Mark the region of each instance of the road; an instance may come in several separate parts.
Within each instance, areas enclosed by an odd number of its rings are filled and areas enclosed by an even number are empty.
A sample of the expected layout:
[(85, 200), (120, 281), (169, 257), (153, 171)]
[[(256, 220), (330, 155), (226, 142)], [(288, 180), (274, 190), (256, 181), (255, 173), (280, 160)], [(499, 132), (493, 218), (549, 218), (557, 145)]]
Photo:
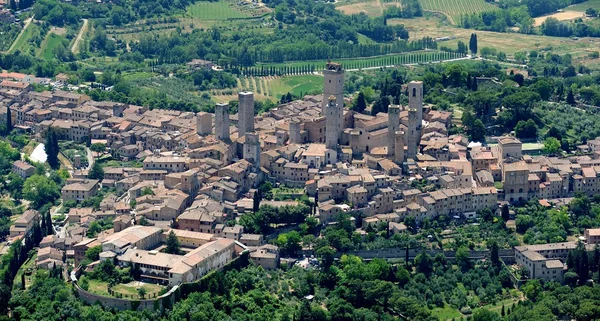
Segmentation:
[(90, 170), (94, 164), (95, 160), (93, 156), (92, 151), (88, 148), (86, 146), (87, 157), (88, 163), (87, 170)]
[(33, 15), (32, 17), (24, 21), (24, 26), (23, 28), (17, 37), (13, 42), (11, 46), (7, 51), (6, 51), (2, 53), (7, 53), (12, 51), (14, 48), (14, 47), (25, 32), (29, 25), (33, 20)]
[(72, 53), (75, 54), (79, 53), (79, 46), (84, 34), (87, 30), (88, 26), (88, 19), (83, 19), (83, 24), (75, 41), (74, 41), (73, 45), (71, 49)]

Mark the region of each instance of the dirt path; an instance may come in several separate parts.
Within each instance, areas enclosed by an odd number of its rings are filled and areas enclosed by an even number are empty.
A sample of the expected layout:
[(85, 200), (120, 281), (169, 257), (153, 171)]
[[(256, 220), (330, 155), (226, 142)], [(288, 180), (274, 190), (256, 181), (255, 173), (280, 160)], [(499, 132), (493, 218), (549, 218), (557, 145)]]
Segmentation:
[(72, 53), (75, 54), (79, 53), (79, 47), (83, 37), (88, 28), (88, 19), (83, 19), (83, 24), (76, 39), (73, 44), (72, 48), (71, 49)]
[(376, 1), (380, 8), (381, 12), (382, 16), (385, 10), (380, 0), (378, 0)]
[(22, 37), (26, 30), (29, 26), (32, 21), (33, 21), (33, 17), (30, 18), (24, 21), (24, 26), (23, 28), (17, 37), (13, 42), (8, 50), (3, 52), (3, 53), (7, 53), (12, 51), (21, 37)]

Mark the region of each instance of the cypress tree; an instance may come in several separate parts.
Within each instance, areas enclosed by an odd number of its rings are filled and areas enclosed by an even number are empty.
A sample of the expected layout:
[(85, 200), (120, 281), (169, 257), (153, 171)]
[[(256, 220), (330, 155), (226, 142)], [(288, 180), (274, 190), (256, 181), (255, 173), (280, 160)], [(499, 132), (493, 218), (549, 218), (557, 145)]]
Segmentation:
[(12, 118), (11, 111), (10, 107), (7, 107), (6, 122), (6, 132), (7, 134), (11, 132), (13, 128), (12, 123)]
[(469, 48), (471, 52), (473, 55), (477, 54), (478, 48), (477, 39), (477, 35), (474, 33), (472, 33), (470, 39), (469, 44)]
[(48, 130), (46, 137), (45, 150), (47, 156), (47, 161), (51, 168), (56, 169), (58, 168), (60, 164), (58, 158), (59, 149), (57, 136), (55, 131), (51, 126)]

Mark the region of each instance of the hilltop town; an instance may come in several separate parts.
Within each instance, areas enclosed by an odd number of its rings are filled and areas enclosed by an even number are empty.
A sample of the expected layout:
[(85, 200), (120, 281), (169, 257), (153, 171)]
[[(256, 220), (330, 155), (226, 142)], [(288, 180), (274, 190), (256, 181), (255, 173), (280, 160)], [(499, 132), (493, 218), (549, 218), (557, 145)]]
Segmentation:
[[(362, 213), (351, 221), (359, 234), (383, 226), (392, 235), (415, 229), (442, 216), (462, 220), (477, 219), (483, 212), (500, 213), (502, 208), (539, 198), (541, 204), (567, 204), (574, 194), (596, 195), (600, 189), (600, 160), (595, 156), (600, 147), (597, 139), (577, 148), (586, 155), (569, 157), (531, 156), (523, 153), (521, 141), (512, 136), (501, 136), (493, 146), (470, 141), (466, 135), (448, 135), (453, 113), (434, 109), (423, 103), (423, 82), (411, 81), (403, 89), (408, 98), (407, 106), (389, 105), (387, 112), (365, 115), (344, 108), (344, 70), (342, 65), (332, 62), (324, 69), (324, 93), (289, 102), (260, 115), (255, 114), (253, 92), (239, 92), (238, 113), (230, 115), (228, 102), (216, 104), (214, 113), (158, 110), (115, 102), (93, 102), (86, 95), (69, 92), (34, 92), (28, 83), (4, 79), (0, 84), (0, 91), (4, 98), (0, 112), (5, 122), (8, 113), (15, 129), (40, 141), (52, 130), (59, 139), (82, 144), (99, 144), (105, 148), (94, 153), (89, 163), (107, 154), (123, 166), (104, 166), (102, 178), (90, 178), (92, 164), (81, 166), (81, 154), (69, 166), (70, 175), (61, 191), (62, 205), (70, 208), (55, 225), (57, 232), (42, 239), (36, 261), (36, 266), (47, 268), (68, 264), (80, 268), (90, 248), (102, 247), (96, 262), (85, 261), (87, 272), (103, 260), (113, 260), (120, 266), (136, 265), (141, 268), (145, 280), (171, 286), (196, 281), (208, 272), (220, 268), (242, 253), (248, 252), (251, 260), (267, 269), (279, 267), (280, 254), (277, 246), (268, 244), (269, 236), (244, 227), (244, 218), (262, 206), (278, 208), (301, 206), (297, 200), (266, 200), (260, 191), (266, 184), (294, 189), (307, 196), (312, 209), (308, 215), (324, 226), (331, 225), (347, 213)], [(525, 246), (516, 249), (515, 260), (525, 266), (548, 261), (547, 265), (528, 270), (532, 277), (562, 281), (564, 262), (569, 251), (546, 258)], [(28, 234), (41, 215), (35, 210), (28, 210), (9, 228), (12, 241)], [(19, 159), (13, 166), (13, 171), (25, 179), (35, 174), (35, 167)], [(171, 233), (186, 250), (179, 253), (163, 253)], [(96, 221), (111, 222), (112, 228), (100, 230), (91, 238), (90, 227)], [(81, 203), (99, 195), (103, 197), (98, 207), (81, 207)], [(286, 257), (297, 257), (300, 252), (286, 251)], [(575, 249), (575, 243), (563, 243), (565, 249)], [(427, 185), (427, 189), (418, 189), (414, 183)], [(589, 235), (597, 235), (597, 230), (590, 230)]]

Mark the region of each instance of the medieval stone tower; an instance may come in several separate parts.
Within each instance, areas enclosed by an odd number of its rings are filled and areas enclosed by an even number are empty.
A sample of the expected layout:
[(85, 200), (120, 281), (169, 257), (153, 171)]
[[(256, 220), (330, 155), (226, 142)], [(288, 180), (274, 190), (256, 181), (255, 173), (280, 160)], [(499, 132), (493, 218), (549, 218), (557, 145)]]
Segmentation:
[(301, 123), (297, 120), (292, 120), (289, 125), (289, 140), (290, 144), (301, 144), (302, 142), (301, 135), (301, 131), (300, 127)]
[(239, 137), (244, 136), (246, 132), (254, 132), (254, 94), (251, 92), (239, 92), (238, 95), (239, 102), (238, 107), (238, 127)]
[[(323, 70), (324, 78), (324, 86), (322, 108), (322, 115), (326, 115), (326, 111), (328, 103), (328, 97), (335, 96), (336, 104), (340, 106), (340, 112), (343, 112), (343, 108), (344, 100), (343, 102), (344, 82), (344, 71), (339, 63), (328, 62), (324, 71)], [(339, 117), (342, 117), (341, 113)]]
[(397, 164), (401, 164), (404, 162), (405, 154), (404, 147), (405, 133), (401, 131), (396, 131), (395, 134), (395, 147), (394, 160)]
[(260, 161), (260, 146), (259, 135), (255, 132), (245, 132), (245, 139), (243, 153), (243, 158), (253, 164), (254, 167), (259, 167)]
[(423, 81), (411, 81), (408, 86), (409, 109), (415, 109), (417, 112), (417, 118), (418, 126), (420, 129), (423, 118)]
[(408, 121), (407, 144), (407, 153), (406, 158), (414, 160), (417, 153), (418, 144), (420, 143), (420, 126), (418, 126), (418, 115), (417, 110), (413, 108), (409, 108), (408, 113)]
[(396, 133), (399, 129), (400, 121), (400, 105), (390, 105), (388, 108), (388, 122), (387, 145), (387, 156), (395, 156), (395, 137)]
[(326, 117), (326, 138), (325, 140), (327, 149), (337, 150), (337, 146), (339, 142), (341, 132), (342, 122), (341, 111), (342, 113), (342, 108), (336, 101), (336, 97), (332, 95), (328, 97), (327, 101), (325, 117)]
[(202, 136), (211, 134), (212, 132), (212, 115), (209, 113), (203, 112), (199, 112), (196, 114), (197, 126), (197, 134)]
[(218, 103), (215, 107), (215, 134), (216, 138), (225, 141), (230, 139), (229, 107), (228, 103)]

